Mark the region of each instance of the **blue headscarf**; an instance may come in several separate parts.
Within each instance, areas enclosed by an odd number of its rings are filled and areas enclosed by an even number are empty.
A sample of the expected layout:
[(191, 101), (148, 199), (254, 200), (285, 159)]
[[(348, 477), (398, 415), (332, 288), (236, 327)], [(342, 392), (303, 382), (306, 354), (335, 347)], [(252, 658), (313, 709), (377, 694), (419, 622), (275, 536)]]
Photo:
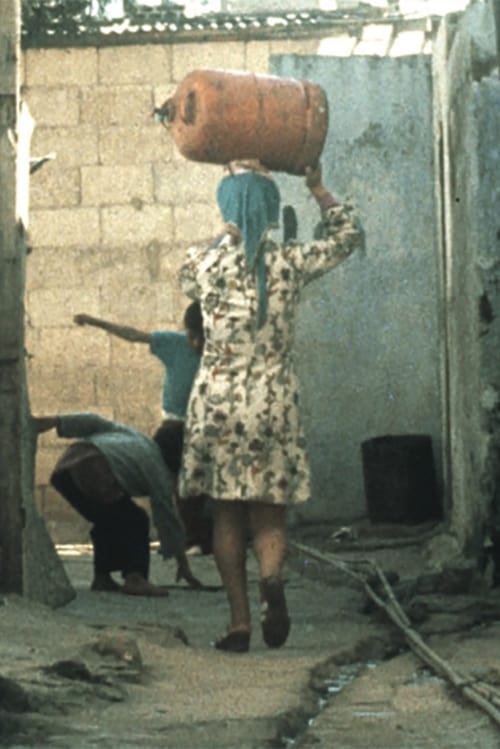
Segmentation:
[(262, 327), (266, 319), (267, 305), (266, 270), (263, 253), (259, 251), (259, 246), (266, 230), (278, 224), (279, 217), (280, 195), (276, 183), (270, 178), (254, 172), (247, 172), (224, 177), (217, 188), (217, 200), (224, 222), (236, 225), (241, 233), (248, 266), (256, 274), (258, 301), (258, 328)]

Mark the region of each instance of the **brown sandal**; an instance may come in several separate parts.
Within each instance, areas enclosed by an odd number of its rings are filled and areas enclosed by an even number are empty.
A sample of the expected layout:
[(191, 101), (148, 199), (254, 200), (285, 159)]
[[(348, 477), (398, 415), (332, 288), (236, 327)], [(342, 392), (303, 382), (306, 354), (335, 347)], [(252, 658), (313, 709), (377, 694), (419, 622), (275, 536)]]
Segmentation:
[(276, 576), (270, 576), (260, 581), (260, 588), (262, 605), (261, 606), (261, 625), (263, 638), (268, 647), (273, 648), (280, 648), (287, 640), (291, 625), (284, 593), (284, 585), (282, 579)]
[(234, 653), (243, 653), (248, 652), (250, 640), (250, 632), (236, 630), (229, 633), (215, 642), (215, 647), (216, 649)]

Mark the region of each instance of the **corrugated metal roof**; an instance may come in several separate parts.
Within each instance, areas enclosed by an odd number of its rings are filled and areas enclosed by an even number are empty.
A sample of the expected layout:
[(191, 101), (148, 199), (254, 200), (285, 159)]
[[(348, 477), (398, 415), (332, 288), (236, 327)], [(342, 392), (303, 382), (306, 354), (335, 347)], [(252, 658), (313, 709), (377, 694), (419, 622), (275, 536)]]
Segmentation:
[[(158, 7), (126, 5), (128, 12), (125, 17), (111, 19), (96, 14), (96, 2), (92, 0), (31, 0), (23, 4), (22, 42), (24, 47), (64, 46), (71, 44), (101, 46), (111, 44), (158, 42), (202, 41), (224, 37), (251, 39), (294, 37), (313, 33), (324, 34), (329, 30), (345, 31), (366, 49), (351, 50), (351, 53), (384, 54), (382, 36), (386, 34), (386, 54), (390, 45), (394, 44), (394, 26), (398, 27), (399, 32), (412, 32), (422, 35), (421, 40), (423, 46), (433, 25), (428, 11), (436, 6), (437, 0), (377, 0), (353, 4), (352, 0), (338, 0), (336, 9), (328, 11), (315, 10), (296, 12), (239, 14), (231, 13), (208, 13), (194, 17), (186, 16), (183, 6), (168, 2)], [(442, 9), (446, 3), (467, 4), (467, 0), (439, 0)], [(403, 13), (403, 7), (412, 12)], [(375, 34), (370, 41), (369, 33)]]

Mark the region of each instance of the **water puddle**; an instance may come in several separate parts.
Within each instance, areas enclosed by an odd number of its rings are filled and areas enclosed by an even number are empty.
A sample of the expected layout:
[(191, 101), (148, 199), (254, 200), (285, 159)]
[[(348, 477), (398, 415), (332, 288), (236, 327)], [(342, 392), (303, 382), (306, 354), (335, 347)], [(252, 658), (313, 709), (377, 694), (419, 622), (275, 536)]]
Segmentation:
[(331, 702), (336, 696), (358, 676), (365, 670), (369, 668), (376, 668), (377, 662), (369, 661), (371, 662), (356, 663), (339, 666), (335, 676), (324, 679), (320, 687), (315, 687), (315, 691), (319, 692), (317, 704), (317, 711), (311, 715), (294, 736), (286, 735), (282, 735), (277, 746), (289, 749), (293, 749), (299, 740), (303, 738), (307, 731), (314, 726), (315, 721), (318, 716)]

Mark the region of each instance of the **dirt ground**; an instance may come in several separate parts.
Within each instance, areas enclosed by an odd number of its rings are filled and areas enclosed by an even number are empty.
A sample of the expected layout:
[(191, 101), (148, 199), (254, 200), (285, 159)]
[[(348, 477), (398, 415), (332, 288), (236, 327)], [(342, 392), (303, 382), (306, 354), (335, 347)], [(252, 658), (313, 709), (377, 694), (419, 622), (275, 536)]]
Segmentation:
[[(58, 550), (77, 594), (71, 602), (57, 611), (11, 595), (0, 597), (0, 745), (12, 747), (62, 747), (72, 749), (134, 747), (265, 749), (276, 747), (355, 749), (500, 748), (500, 593), (488, 588), (488, 581), (457, 560), (450, 566), (450, 540), (437, 529), (400, 530), (323, 528), (291, 529), (292, 544), (287, 567), (287, 596), (292, 616), (292, 631), (284, 648), (269, 651), (262, 641), (258, 620), (256, 567), (250, 555), (248, 564), (254, 623), (250, 653), (243, 655), (223, 654), (213, 649), (212, 641), (225, 630), (227, 609), (212, 556), (193, 557), (193, 570), (213, 590), (195, 591), (175, 584), (173, 562), (163, 562), (153, 548), (151, 580), (171, 586), (168, 599), (151, 599), (89, 591), (93, 560), (88, 547), (62, 547)], [(327, 560), (331, 554), (354, 570), (368, 557), (392, 580), (392, 589), (410, 617), (410, 631), (416, 631), (458, 680), (455, 686), (409, 647), (407, 637), (367, 595), (363, 585)], [(309, 548), (328, 558), (311, 557)], [(480, 694), (484, 705), (470, 699)]]

